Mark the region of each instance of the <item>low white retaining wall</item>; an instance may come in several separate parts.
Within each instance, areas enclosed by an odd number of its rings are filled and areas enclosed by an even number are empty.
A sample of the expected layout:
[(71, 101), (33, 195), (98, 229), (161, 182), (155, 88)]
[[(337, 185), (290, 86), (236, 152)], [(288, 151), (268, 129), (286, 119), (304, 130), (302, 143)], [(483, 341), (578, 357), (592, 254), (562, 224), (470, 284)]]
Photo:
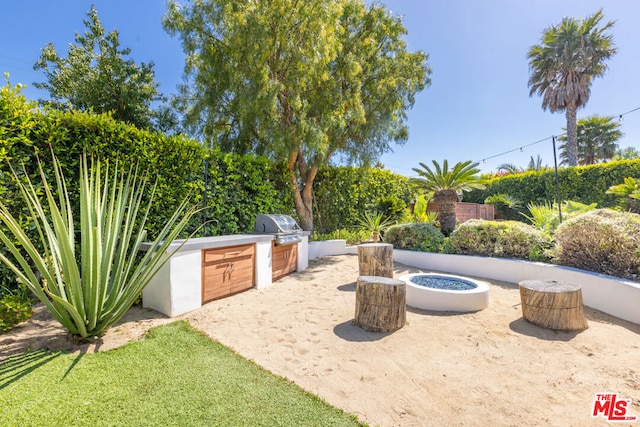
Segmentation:
[(357, 254), (357, 246), (346, 246), (346, 240), (338, 239), (334, 240), (316, 241), (308, 242), (308, 253), (309, 259), (313, 259), (325, 256), (331, 256), (349, 254)]
[[(640, 283), (569, 267), (520, 260), (459, 255), (440, 254), (394, 249), (394, 260), (406, 265), (431, 270), (497, 280), (516, 284), (524, 280), (561, 280), (581, 285), (585, 305), (633, 323), (640, 324)], [(357, 247), (344, 247), (335, 243), (325, 246), (320, 242), (309, 243), (309, 255), (312, 260), (311, 244), (319, 246), (314, 252), (323, 254), (317, 256), (336, 255), (350, 253), (357, 254)], [(340, 248), (340, 253), (328, 253), (331, 247)]]

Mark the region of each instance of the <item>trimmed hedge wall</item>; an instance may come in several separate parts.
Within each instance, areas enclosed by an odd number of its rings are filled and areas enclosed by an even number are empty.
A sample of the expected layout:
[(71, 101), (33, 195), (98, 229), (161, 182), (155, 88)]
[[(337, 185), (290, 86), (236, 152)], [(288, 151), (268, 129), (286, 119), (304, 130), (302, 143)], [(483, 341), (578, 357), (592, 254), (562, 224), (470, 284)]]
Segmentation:
[[(115, 120), (108, 115), (98, 115), (74, 111), (66, 112), (40, 109), (20, 94), (20, 87), (0, 86), (0, 200), (12, 208), (27, 229), (34, 231), (28, 213), (9, 175), (9, 164), (19, 168), (22, 164), (35, 187), (41, 185), (37, 167), (36, 152), (44, 165), (45, 173), (51, 174), (50, 145), (63, 166), (72, 203), (79, 203), (75, 186), (78, 180), (79, 162), (83, 151), (104, 159), (115, 160), (126, 166), (138, 163), (142, 170), (149, 170), (151, 181), (157, 179), (155, 198), (147, 223), (149, 238), (154, 238), (186, 195), (190, 195), (192, 202), (202, 206), (205, 200), (209, 208), (206, 214), (212, 221), (197, 235), (212, 235), (247, 232), (253, 230), (256, 213), (293, 213), (293, 203), (285, 179), (284, 168), (272, 165), (268, 159), (255, 156), (242, 156), (203, 148), (198, 141), (182, 136), (166, 136), (160, 133), (152, 133)], [(13, 289), (16, 285), (11, 274), (0, 264), (0, 284)], [(183, 238), (205, 221), (205, 212), (194, 218)]]
[(315, 201), (314, 206), (314, 227), (316, 232), (327, 233), (338, 229), (355, 227), (358, 219), (365, 210), (384, 210), (391, 206), (405, 205), (404, 207), (415, 200), (414, 193), (409, 184), (409, 178), (383, 169), (359, 167), (335, 166), (329, 166), (320, 170), (316, 178), (314, 186)]
[[(633, 159), (593, 165), (562, 168), (558, 170), (561, 199), (576, 201), (586, 204), (597, 203), (597, 208), (612, 207), (617, 205), (618, 201), (616, 196), (606, 193), (609, 187), (623, 182), (624, 178), (629, 177), (640, 178), (640, 159)], [(553, 169), (549, 169), (542, 171), (531, 171), (520, 174), (515, 174), (494, 178), (486, 183), (486, 188), (481, 190), (473, 190), (465, 194), (465, 201), (481, 203), (489, 196), (501, 193), (507, 194), (523, 202), (520, 211), (526, 212), (526, 204), (530, 202), (538, 204), (546, 202), (555, 202), (556, 196), (555, 173)], [(524, 217), (517, 216), (521, 221)]]

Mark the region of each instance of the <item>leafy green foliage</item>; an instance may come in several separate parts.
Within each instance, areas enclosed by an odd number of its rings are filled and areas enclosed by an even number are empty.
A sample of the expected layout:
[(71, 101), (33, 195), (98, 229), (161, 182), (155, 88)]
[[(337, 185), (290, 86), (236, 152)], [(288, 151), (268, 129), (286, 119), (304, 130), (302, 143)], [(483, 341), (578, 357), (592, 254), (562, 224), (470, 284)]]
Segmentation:
[(560, 225), (555, 233), (557, 262), (560, 264), (637, 281), (640, 276), (640, 215), (626, 212), (619, 212), (608, 209), (598, 209), (571, 219)]
[[(152, 111), (151, 103), (164, 99), (158, 91), (158, 85), (154, 80), (153, 63), (136, 65), (133, 60), (124, 58), (131, 53), (129, 48), (120, 49), (118, 30), (106, 33), (98, 18), (97, 11), (93, 5), (84, 21), (87, 31), (82, 35), (76, 33), (75, 44), (70, 44), (67, 58), (60, 57), (52, 43), (47, 44), (42, 50), (41, 56), (33, 68), (44, 70), (47, 82), (33, 84), (37, 88), (49, 91), (50, 100), (41, 100), (40, 103), (61, 110), (92, 111), (96, 113), (110, 113), (114, 118), (142, 128), (150, 128), (154, 118), (159, 118), (162, 114), (157, 115)], [(165, 116), (160, 122), (167, 122)]]
[(377, 204), (374, 209), (382, 213), (384, 217), (388, 219), (393, 222), (397, 222), (401, 221), (407, 208), (406, 203), (399, 197), (395, 194), (387, 194), (380, 197)]
[[(187, 199), (182, 202), (143, 256), (138, 258), (137, 252), (147, 236), (144, 227), (153, 198), (154, 188), (146, 208), (143, 199), (148, 189), (146, 179), (139, 177), (137, 168), (125, 173), (119, 171), (117, 162), (110, 173), (108, 165), (103, 175), (101, 162), (92, 163), (90, 170), (84, 155), (80, 167), (80, 202), (79, 217), (70, 202), (67, 184), (59, 161), (53, 155), (52, 160), (56, 185), (52, 189), (40, 161), (38, 165), (44, 193), (43, 200), (31, 181), (21, 182), (17, 173), (12, 173), (28, 208), (36, 229), (36, 238), (30, 238), (5, 204), (0, 203), (0, 219), (9, 231), (0, 231), (0, 239), (12, 256), (12, 260), (0, 252), (0, 260), (8, 266), (25, 286), (44, 304), (55, 318), (74, 335), (84, 339), (101, 335), (126, 313), (152, 278), (167, 260), (168, 247), (186, 226), (195, 209), (187, 209)], [(27, 253), (25, 257), (14, 241)]]
[(516, 198), (504, 193), (499, 193), (487, 197), (484, 201), (485, 204), (494, 204), (495, 208), (495, 215), (496, 219), (508, 219), (513, 220), (518, 219), (519, 213), (518, 209), (522, 206), (522, 202)]
[(385, 234), (384, 241), (391, 244), (395, 247), (393, 248), (427, 252), (439, 252), (442, 248), (445, 240), (444, 236), (439, 229), (432, 225), (427, 223), (410, 223), (406, 224), (401, 224), (390, 227)]
[(613, 161), (626, 160), (631, 160), (635, 159), (640, 158), (640, 152), (634, 147), (624, 147), (626, 148), (621, 148), (617, 150), (612, 158)]
[(0, 333), (5, 332), (17, 324), (27, 320), (33, 315), (32, 302), (28, 291), (25, 286), (21, 286), (16, 290), (12, 291), (0, 292)]
[[(624, 160), (602, 164), (564, 168), (558, 169), (559, 177), (561, 200), (571, 200), (586, 204), (596, 203), (600, 207), (614, 207), (618, 205), (618, 196), (606, 192), (612, 186), (622, 183), (626, 177), (640, 177), (640, 159), (634, 160)], [(553, 170), (545, 170), (541, 171), (529, 171), (521, 174), (496, 177), (485, 181), (486, 189), (475, 189), (465, 194), (465, 201), (481, 203), (489, 196), (499, 193), (507, 194), (521, 201), (524, 205), (516, 209), (524, 213), (525, 207), (528, 203), (542, 204), (548, 201), (556, 200), (556, 193), (555, 174)]]
[(612, 186), (605, 192), (619, 197), (619, 205), (622, 209), (638, 213), (640, 213), (640, 180), (630, 177), (626, 177), (622, 184)]
[(516, 221), (490, 221), (474, 219), (460, 224), (451, 235), (447, 243), (447, 251), (452, 253), (481, 256), (511, 258), (540, 261), (547, 260), (547, 251), (551, 249), (553, 245), (551, 237), (546, 233), (526, 224)]
[(423, 195), (420, 195), (416, 200), (413, 210), (412, 214), (412, 218), (413, 222), (422, 222), (430, 224), (434, 226), (439, 226), (438, 217), (438, 213), (434, 211), (428, 211), (428, 204), (432, 198), (430, 194), (428, 198)]
[(207, 200), (207, 217), (211, 222), (205, 226), (207, 235), (233, 234), (250, 232), (254, 229), (256, 215), (260, 213), (280, 213), (293, 214), (293, 205), (290, 192), (287, 188), (283, 170), (266, 158), (252, 155), (243, 155), (223, 152), (218, 148), (209, 150), (206, 194)]
[(351, 161), (371, 162), (390, 149), (389, 142), (403, 143), (407, 138), (406, 112), (413, 104), (416, 94), (430, 83), (427, 55), (422, 52), (410, 53), (403, 38), (406, 32), (401, 20), (376, 3), (368, 4), (361, 0), (312, 0), (304, 2), (285, 0), (262, 2), (230, 0), (198, 0), (185, 5), (170, 1), (163, 23), (169, 33), (180, 36), (188, 60), (185, 67), (186, 80), (176, 104), (185, 115), (187, 127), (206, 139), (238, 152), (255, 151), (286, 163), (292, 195), (300, 225), (306, 230), (313, 230), (314, 181), (320, 168), (328, 164), (335, 154)]
[[(362, 212), (370, 210), (380, 210), (378, 208), (388, 195), (392, 195), (406, 206), (414, 197), (408, 178), (383, 169), (344, 166), (340, 167), (332, 166), (326, 166), (319, 171), (315, 184), (314, 222), (318, 233), (327, 233), (337, 229), (350, 228), (355, 228), (357, 224), (357, 219)], [(395, 204), (400, 205), (396, 200)]]
[[(530, 215), (524, 215), (534, 227), (544, 231), (552, 235), (560, 223), (560, 213), (558, 210), (558, 205), (547, 203), (539, 205), (531, 203), (527, 205)], [(593, 210), (597, 207), (595, 203), (588, 205), (572, 201), (565, 201), (561, 207), (563, 221), (583, 214)]]

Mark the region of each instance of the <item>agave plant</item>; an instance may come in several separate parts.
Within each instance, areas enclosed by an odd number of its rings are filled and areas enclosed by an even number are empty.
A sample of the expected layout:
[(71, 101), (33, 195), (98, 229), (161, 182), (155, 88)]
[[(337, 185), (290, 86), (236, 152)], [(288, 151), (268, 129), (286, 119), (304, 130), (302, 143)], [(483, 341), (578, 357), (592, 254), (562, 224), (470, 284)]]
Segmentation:
[(395, 222), (385, 218), (383, 213), (376, 211), (365, 211), (358, 219), (358, 226), (359, 230), (371, 233), (371, 237), (374, 242), (379, 242), (381, 233)]
[[(153, 198), (153, 186), (148, 204), (143, 207), (143, 197), (147, 188), (147, 179), (139, 174), (137, 168), (130, 168), (127, 173), (116, 165), (110, 173), (108, 164), (103, 168), (100, 161), (91, 161), (91, 167), (87, 167), (87, 158), (84, 154), (80, 163), (80, 213), (76, 221), (68, 195), (66, 182), (59, 162), (52, 153), (56, 184), (56, 190), (49, 185), (40, 160), (38, 164), (44, 190), (43, 201), (31, 180), (21, 181), (13, 168), (12, 173), (35, 223), (36, 237), (32, 240), (21, 227), (6, 205), (0, 203), (0, 218), (8, 231), (0, 231), (0, 239), (14, 259), (0, 252), (0, 258), (37, 297), (58, 321), (74, 335), (82, 339), (100, 336), (126, 313), (140, 295), (143, 289), (168, 259), (167, 248), (185, 227), (196, 210), (184, 200), (144, 255), (138, 256), (138, 248), (146, 238), (144, 227)], [(79, 224), (79, 246), (76, 241), (77, 224)]]

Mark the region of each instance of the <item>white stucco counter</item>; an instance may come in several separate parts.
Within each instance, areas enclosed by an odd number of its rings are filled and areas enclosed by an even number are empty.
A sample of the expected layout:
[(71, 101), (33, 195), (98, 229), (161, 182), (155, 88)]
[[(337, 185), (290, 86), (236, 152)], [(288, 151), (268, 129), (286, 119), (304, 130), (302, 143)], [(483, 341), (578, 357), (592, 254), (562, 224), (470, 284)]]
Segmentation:
[[(203, 253), (207, 250), (221, 248), (230, 248), (241, 245), (255, 245), (254, 268), (253, 275), (255, 287), (259, 289), (272, 284), (272, 242), (275, 236), (267, 234), (241, 234), (210, 237), (192, 238), (185, 242), (181, 240), (174, 241), (168, 249), (169, 254), (181, 245), (177, 252), (175, 252), (143, 291), (143, 307), (151, 308), (172, 317), (200, 308), (203, 300)], [(302, 241), (297, 244), (297, 271), (304, 271), (308, 266), (308, 233), (302, 233)], [(140, 250), (148, 250), (150, 243), (142, 243)]]

